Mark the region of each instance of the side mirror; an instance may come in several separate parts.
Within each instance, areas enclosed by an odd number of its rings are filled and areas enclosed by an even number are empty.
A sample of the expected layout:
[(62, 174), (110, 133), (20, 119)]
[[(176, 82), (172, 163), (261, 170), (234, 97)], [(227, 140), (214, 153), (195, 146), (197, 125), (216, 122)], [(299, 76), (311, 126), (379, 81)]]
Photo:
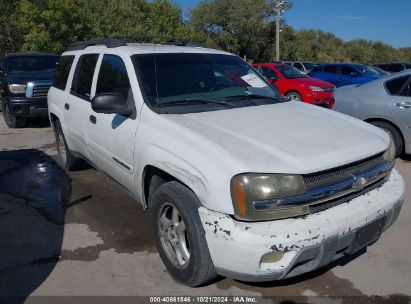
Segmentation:
[(104, 93), (98, 94), (92, 99), (91, 104), (92, 109), (97, 113), (112, 114), (118, 114), (126, 116), (131, 115), (132, 111), (125, 100), (121, 94), (113, 92), (114, 93)]

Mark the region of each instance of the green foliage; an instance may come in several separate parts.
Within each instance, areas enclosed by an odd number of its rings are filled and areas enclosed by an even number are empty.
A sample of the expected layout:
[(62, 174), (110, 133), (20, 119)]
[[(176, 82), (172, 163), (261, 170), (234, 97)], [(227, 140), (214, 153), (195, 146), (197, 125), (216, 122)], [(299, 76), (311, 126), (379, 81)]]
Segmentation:
[(18, 16), (18, 11), (19, 0), (0, 0), (0, 56), (6, 52), (12, 52), (17, 51), (20, 49), (23, 42), (23, 37), (17, 22)]
[[(0, 55), (6, 51), (36, 51), (61, 53), (71, 42), (87, 39), (118, 36), (134, 37), (144, 35), (158, 37), (171, 37), (200, 42), (210, 47), (226, 50), (247, 58), (251, 62), (275, 61), (275, 42), (277, 7), (281, 0), (204, 0), (192, 9), (190, 20), (184, 21), (180, 7), (167, 0), (0, 0)], [(411, 61), (411, 48), (394, 48), (380, 41), (370, 41), (361, 39), (344, 42), (333, 34), (317, 30), (296, 30), (282, 21), (280, 37), (280, 52), (282, 60), (299, 60), (319, 62), (361, 62), (369, 65), (386, 61)], [(292, 6), (289, 1), (284, 1), (282, 9), (288, 9)], [(147, 41), (157, 42), (165, 38), (154, 38)]]
[[(201, 32), (206, 38), (206, 42), (211, 46), (218, 47), (251, 59), (258, 60), (270, 59), (274, 50), (273, 45), (273, 40), (275, 33), (275, 19), (276, 13), (275, 4), (279, 0), (205, 0), (192, 10), (192, 14), (190, 22), (195, 31)], [(287, 1), (283, 7), (289, 7), (290, 5)]]

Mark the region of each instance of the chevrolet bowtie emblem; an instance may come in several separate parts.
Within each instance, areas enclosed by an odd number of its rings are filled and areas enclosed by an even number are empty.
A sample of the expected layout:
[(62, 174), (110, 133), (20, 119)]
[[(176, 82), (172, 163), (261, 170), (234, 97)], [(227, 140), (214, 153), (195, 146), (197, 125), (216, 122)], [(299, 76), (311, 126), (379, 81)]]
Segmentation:
[(352, 185), (352, 189), (355, 190), (361, 190), (365, 187), (367, 183), (367, 179), (361, 176), (354, 176), (353, 174), (353, 178), (354, 180)]

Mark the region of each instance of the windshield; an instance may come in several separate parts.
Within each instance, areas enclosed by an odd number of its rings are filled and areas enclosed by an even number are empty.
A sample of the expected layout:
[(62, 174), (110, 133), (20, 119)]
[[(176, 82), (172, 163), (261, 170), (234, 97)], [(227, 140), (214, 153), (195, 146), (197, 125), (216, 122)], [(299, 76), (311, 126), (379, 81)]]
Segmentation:
[(307, 71), (308, 70), (312, 70), (315, 66), (315, 64), (307, 62), (305, 62), (303, 63)]
[(358, 65), (357, 67), (361, 72), (361, 74), (369, 76), (379, 76), (380, 74), (378, 72), (371, 68), (365, 65)]
[(298, 69), (291, 66), (285, 65), (279, 65), (275, 68), (287, 79), (294, 79), (305, 78), (310, 77)]
[(7, 57), (6, 62), (6, 72), (9, 73), (34, 72), (51, 72), (55, 70), (58, 59), (58, 56), (42, 56), (40, 55), (30, 56), (24, 55), (26, 56), (17, 56)]
[(250, 66), (237, 56), (216, 54), (186, 53), (162, 53), (160, 54), (141, 54), (133, 56), (134, 65), (140, 81), (146, 101), (151, 105), (160, 107), (176, 105), (182, 106), (187, 105), (192, 106), (195, 102), (197, 107), (212, 106), (216, 107), (233, 106), (246, 106), (245, 102), (252, 103), (252, 96), (267, 99), (266, 103), (272, 103), (281, 96)]

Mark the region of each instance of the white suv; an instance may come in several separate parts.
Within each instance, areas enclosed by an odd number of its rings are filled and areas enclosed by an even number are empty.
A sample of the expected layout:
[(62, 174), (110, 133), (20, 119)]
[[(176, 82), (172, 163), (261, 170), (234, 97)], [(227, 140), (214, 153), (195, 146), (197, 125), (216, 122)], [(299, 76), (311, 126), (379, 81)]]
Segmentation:
[(48, 94), (48, 109), (62, 163), (65, 169), (71, 170), (81, 157), (116, 181), (140, 203), (150, 216), (159, 253), (167, 269), (175, 279), (190, 286), (202, 285), (218, 274), (248, 281), (274, 280), (292, 277), (323, 266), (343, 256), (358, 252), (378, 239), (381, 233), (396, 220), (403, 202), (404, 185), (402, 177), (394, 169), (394, 148), (388, 134), (364, 122), (338, 113), (297, 102), (289, 102), (280, 97), (256, 71), (240, 58), (230, 53), (193, 46), (127, 43), (116, 39), (76, 42), (61, 56), (54, 83)]

